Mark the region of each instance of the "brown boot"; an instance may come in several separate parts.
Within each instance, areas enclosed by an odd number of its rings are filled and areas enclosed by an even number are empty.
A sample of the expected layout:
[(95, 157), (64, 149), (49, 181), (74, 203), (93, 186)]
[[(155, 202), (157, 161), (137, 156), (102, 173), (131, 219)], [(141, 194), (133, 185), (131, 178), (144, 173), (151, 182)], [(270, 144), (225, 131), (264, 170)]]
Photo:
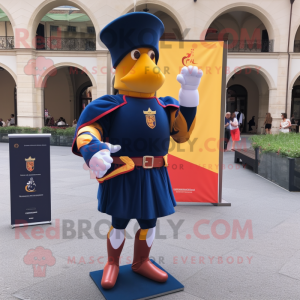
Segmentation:
[(115, 284), (118, 276), (119, 270), (119, 263), (120, 255), (122, 251), (125, 242), (125, 238), (119, 248), (115, 249), (112, 246), (109, 238), (109, 234), (108, 233), (107, 240), (107, 244), (108, 260), (104, 268), (101, 282), (101, 286), (105, 289), (111, 289)]
[(168, 278), (168, 274), (157, 267), (153, 264), (151, 262), (149, 259), (149, 254), (152, 246), (148, 247), (146, 240), (140, 240), (139, 238), (141, 229), (139, 230), (138, 230), (135, 237), (134, 252), (134, 257), (132, 265), (132, 269), (133, 271), (150, 279), (159, 282), (165, 282)]

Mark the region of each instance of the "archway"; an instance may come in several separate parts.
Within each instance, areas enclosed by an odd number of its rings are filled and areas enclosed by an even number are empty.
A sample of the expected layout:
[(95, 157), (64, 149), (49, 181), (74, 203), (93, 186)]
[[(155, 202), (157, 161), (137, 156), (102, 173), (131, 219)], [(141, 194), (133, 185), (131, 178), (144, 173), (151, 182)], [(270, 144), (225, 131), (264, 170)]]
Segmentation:
[(7, 49), (13, 49), (14, 47), (14, 29), (13, 24), (15, 24), (10, 21), (12, 20), (11, 18), (4, 9), (0, 6), (0, 50)]
[[(49, 121), (52, 117), (55, 123), (61, 116), (65, 119), (68, 125), (72, 125), (73, 120), (78, 118), (83, 108), (82, 101), (88, 98), (92, 101), (92, 87), (95, 86), (95, 80), (80, 67), (68, 65), (57, 66), (47, 73), (42, 84), (42, 91), (44, 99), (44, 108), (48, 111), (49, 117), (45, 120), (45, 124), (49, 125)], [(89, 93), (87, 98), (87, 93), (83, 94), (89, 87)], [(88, 101), (84, 107), (89, 103)], [(51, 126), (53, 123), (51, 120)]]
[(291, 119), (294, 119), (293, 124), (294, 122), (299, 125), (300, 125), (300, 78), (298, 78), (295, 82), (293, 86), (292, 92), (291, 107)]
[(245, 67), (235, 71), (234, 73), (230, 75), (227, 85), (227, 92), (232, 91), (236, 93), (227, 93), (227, 105), (226, 110), (231, 112), (235, 111), (239, 111), (243, 110), (245, 115), (244, 126), (244, 132), (248, 132), (248, 128), (246, 125), (253, 116), (255, 117), (256, 128), (256, 132), (260, 133), (263, 126), (266, 114), (269, 109), (269, 89), (273, 87), (270, 84), (266, 79), (266, 75), (261, 72), (258, 72), (258, 69), (249, 67)]
[(15, 118), (15, 124), (17, 124), (17, 111), (16, 86), (16, 82), (14, 78), (4, 67), (0, 66), (0, 88), (1, 92), (0, 103), (0, 118), (7, 124), (7, 120), (11, 118), (11, 114), (14, 114)]
[(206, 34), (205, 39), (208, 39), (208, 36), (212, 33), (217, 34), (220, 39), (227, 33), (229, 34), (228, 49), (229, 52), (273, 52), (273, 41), (269, 37), (269, 33), (267, 28), (261, 19), (252, 13), (242, 10), (240, 11), (235, 8), (223, 13), (216, 18), (209, 26)]
[[(183, 34), (185, 26), (184, 27), (183, 22), (177, 12), (173, 9), (165, 4), (163, 5), (153, 2), (154, 3), (148, 2), (147, 3), (143, 2), (144, 3), (137, 3), (136, 11), (142, 11), (150, 13), (156, 16), (164, 23), (165, 29), (164, 33), (161, 38), (162, 40), (166, 39), (175, 40), (183, 40)], [(131, 6), (125, 10), (123, 14), (134, 11), (133, 5), (129, 5)]]
[(293, 50), (295, 52), (300, 52), (300, 26), (299, 26), (297, 31), (295, 35), (294, 41), (294, 45)]
[[(235, 84), (228, 87), (227, 91), (226, 104), (226, 112), (235, 112), (237, 111), (242, 113), (245, 117), (244, 123), (246, 124), (247, 122), (247, 108), (248, 108), (247, 104), (248, 94), (246, 89), (243, 85)], [(246, 132), (246, 126), (243, 126), (243, 131), (241, 132)]]
[[(76, 50), (95, 50), (97, 46), (96, 43), (96, 34), (100, 31), (98, 23), (93, 14), (88, 7), (81, 2), (75, 0), (73, 1), (56, 0), (49, 2), (45, 1), (38, 6), (32, 15), (29, 21), (28, 27), (29, 31), (29, 41), (32, 42), (31, 47), (35, 47), (35, 36), (42, 18), (48, 14), (46, 13), (53, 12), (53, 8), (64, 7), (70, 11), (70, 7), (73, 7), (78, 10), (80, 10), (75, 12), (81, 14), (80, 16), (70, 16), (68, 17), (66, 12), (66, 17), (64, 20), (56, 21), (57, 24), (52, 28), (52, 32), (56, 31), (58, 27), (63, 26), (67, 26), (67, 32), (74, 34), (79, 32), (75, 29), (75, 33), (74, 31), (74, 27), (80, 27), (77, 23), (79, 24), (86, 23), (84, 27), (85, 33), (94, 35), (91, 41), (88, 40), (83, 42), (74, 42), (74, 36), (70, 37), (71, 40), (60, 40), (66, 38), (56, 33), (55, 34), (54, 42), (58, 40), (58, 50), (64, 50), (64, 46), (67, 50), (71, 50), (75, 46)], [(50, 28), (45, 28), (45, 37), (49, 39), (50, 33)], [(48, 16), (41, 24), (44, 22), (51, 21)], [(88, 27), (94, 27), (93, 31), (89, 31)], [(74, 20), (75, 26), (71, 24)], [(55, 48), (53, 49), (50, 50), (56, 50)]]
[(75, 111), (75, 119), (78, 120), (80, 115), (85, 108), (92, 100), (91, 82), (90, 81), (86, 81), (77, 89), (77, 93), (76, 100), (77, 98), (77, 103)]

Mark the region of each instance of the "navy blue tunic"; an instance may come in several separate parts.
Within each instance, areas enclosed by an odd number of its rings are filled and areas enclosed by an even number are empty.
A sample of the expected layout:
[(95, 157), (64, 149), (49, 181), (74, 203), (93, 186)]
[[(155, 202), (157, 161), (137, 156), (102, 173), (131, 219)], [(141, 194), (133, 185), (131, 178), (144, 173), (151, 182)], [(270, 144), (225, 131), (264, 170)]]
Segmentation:
[[(138, 157), (147, 156), (165, 156), (168, 152), (170, 137), (170, 115), (169, 110), (171, 106), (178, 107), (178, 102), (174, 99), (170, 97), (159, 99), (154, 97), (146, 99), (119, 95), (115, 96), (109, 96), (113, 101), (117, 99), (121, 105), (104, 116), (96, 120), (103, 129), (103, 140), (108, 142), (114, 145), (117, 144), (121, 145), (121, 150), (111, 155), (119, 157), (120, 156)], [(166, 167), (147, 169), (140, 167), (136, 167), (133, 171), (114, 177), (105, 181), (99, 185), (98, 196), (98, 210), (118, 218), (131, 219), (152, 219), (169, 215), (175, 212), (174, 207), (176, 203), (173, 193), (167, 169)], [(108, 170), (107, 175), (117, 166), (112, 163), (112, 167)], [(89, 119), (93, 118), (92, 112), (86, 111)], [(80, 125), (77, 130), (85, 124), (84, 120), (79, 120)], [(95, 100), (85, 108), (91, 110), (91, 104), (95, 105)], [(73, 150), (76, 154), (76, 144)]]

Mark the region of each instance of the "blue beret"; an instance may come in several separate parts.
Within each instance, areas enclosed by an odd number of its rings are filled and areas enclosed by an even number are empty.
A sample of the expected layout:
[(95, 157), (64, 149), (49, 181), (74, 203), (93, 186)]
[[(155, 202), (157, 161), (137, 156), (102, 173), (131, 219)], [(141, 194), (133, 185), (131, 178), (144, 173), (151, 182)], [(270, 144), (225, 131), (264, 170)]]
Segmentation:
[(122, 16), (116, 19), (103, 28), (99, 35), (101, 40), (109, 50), (111, 54), (114, 69), (128, 53), (137, 48), (151, 48), (155, 52), (156, 62), (157, 63), (159, 55), (159, 40), (164, 31), (164, 26), (161, 20), (152, 14), (143, 12), (133, 12)]

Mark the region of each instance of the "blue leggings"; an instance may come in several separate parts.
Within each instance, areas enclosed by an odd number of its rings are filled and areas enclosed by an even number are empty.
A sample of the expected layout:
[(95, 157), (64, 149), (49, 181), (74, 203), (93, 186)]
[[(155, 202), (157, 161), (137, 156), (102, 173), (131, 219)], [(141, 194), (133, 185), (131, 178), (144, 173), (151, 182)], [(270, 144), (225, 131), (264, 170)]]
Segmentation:
[[(117, 218), (112, 216), (112, 226), (116, 229), (125, 229), (127, 226), (130, 220), (131, 219), (127, 219)], [(157, 219), (156, 218), (154, 219), (137, 219), (141, 229), (149, 229), (155, 227)]]

